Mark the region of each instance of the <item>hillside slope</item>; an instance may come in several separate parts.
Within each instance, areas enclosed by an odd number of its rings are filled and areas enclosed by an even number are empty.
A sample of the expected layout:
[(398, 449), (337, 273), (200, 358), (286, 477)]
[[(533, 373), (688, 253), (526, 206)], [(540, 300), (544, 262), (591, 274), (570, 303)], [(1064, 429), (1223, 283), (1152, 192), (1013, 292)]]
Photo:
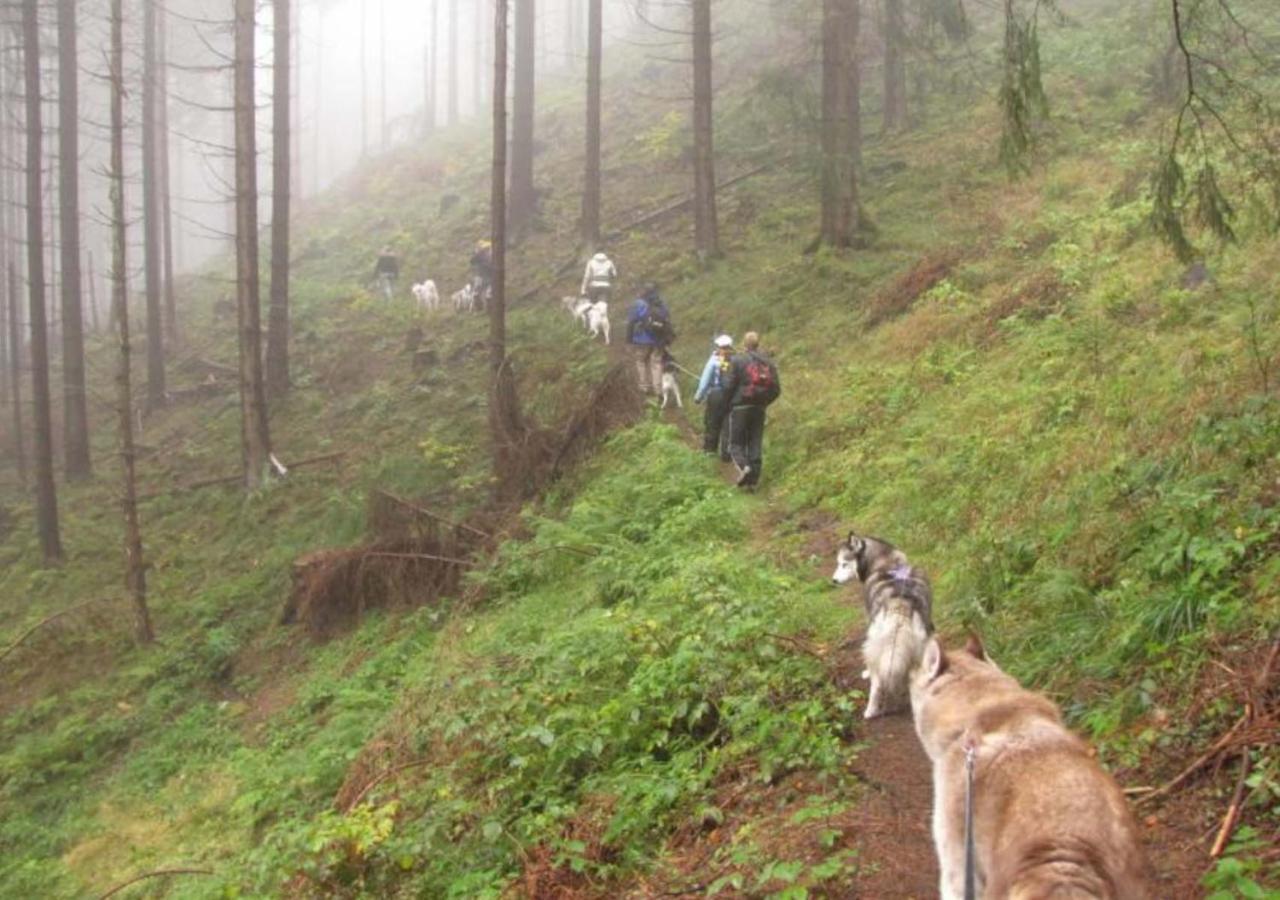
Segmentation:
[[(653, 278), (665, 287), (681, 332), (676, 355), (696, 370), (715, 331), (759, 329), (782, 369), (785, 397), (770, 413), (764, 493), (738, 497), (690, 446), (677, 417), (648, 413), (524, 511), (498, 519), (493, 554), (477, 558), (457, 598), (373, 613), (324, 643), (278, 623), (296, 558), (375, 538), (380, 490), (461, 520), (487, 505), (482, 321), (443, 314), (420, 321), (438, 364), (416, 375), (403, 346), (416, 317), (406, 297), (388, 308), (362, 288), (378, 245), (394, 242), (410, 276), (460, 284), (471, 242), (486, 229), (485, 134), (475, 125), (370, 164), (300, 213), (296, 281), (296, 390), (272, 412), (275, 442), (286, 462), (341, 454), (248, 497), (225, 487), (175, 490), (234, 470), (238, 424), (231, 394), (192, 395), (145, 422), (144, 524), (159, 645), (132, 648), (120, 596), (110, 428), (95, 432), (100, 481), (65, 489), (67, 566), (40, 571), (26, 502), (8, 491), (14, 525), (2, 544), (0, 643), (6, 646), (50, 613), (103, 597), (0, 659), (10, 690), (0, 700), (0, 894), (81, 897), (158, 868), (208, 871), (147, 882), (137, 896), (441, 896), (665, 894), (878, 896), (904, 870), (894, 838), (925, 839), (896, 805), (918, 802), (866, 748), (887, 734), (904, 749), (905, 722), (863, 725), (856, 662), (857, 603), (826, 586), (825, 572), (836, 538), (850, 526), (892, 538), (932, 573), (944, 633), (977, 627), (1004, 668), (1056, 699), (1128, 788), (1159, 786), (1236, 722), (1250, 675), (1264, 671), (1280, 617), (1280, 411), (1259, 363), (1274, 358), (1279, 241), (1258, 233), (1208, 259), (1214, 281), (1196, 290), (1146, 228), (1149, 141), (1164, 112), (1140, 94), (1142, 18), (1091, 5), (1043, 36), (1055, 112), (1031, 175), (1011, 183), (993, 162), (997, 116), (988, 91), (958, 84), (922, 103), (914, 131), (867, 139), (863, 201), (877, 231), (863, 250), (806, 254), (818, 221), (810, 164), (777, 99), (785, 64), (759, 78), (755, 60), (791, 21), (726, 13), (719, 126), (722, 178), (765, 167), (721, 196), (726, 257), (702, 272), (688, 255), (690, 224), (677, 214), (610, 240), (628, 289)], [(556, 298), (574, 288), (579, 102), (571, 82), (552, 82), (542, 96), (542, 222), (513, 252), (511, 334), (523, 402), (540, 424), (565, 422), (606, 374), (610, 356), (573, 329)], [(1242, 839), (1212, 883), (1227, 892), (1274, 884), (1278, 752), (1263, 728), (1208, 777), (1143, 812), (1170, 897), (1194, 894), (1244, 746), (1253, 767)], [(684, 195), (686, 126), (661, 96), (684, 80), (628, 49), (617, 53), (607, 128), (607, 221), (618, 228)], [(219, 270), (189, 284), (192, 338), (177, 384), (194, 388), (233, 356), (229, 322), (218, 318)], [(1255, 709), (1275, 711), (1275, 681), (1252, 689)], [(111, 363), (103, 345), (93, 363), (101, 379)]]

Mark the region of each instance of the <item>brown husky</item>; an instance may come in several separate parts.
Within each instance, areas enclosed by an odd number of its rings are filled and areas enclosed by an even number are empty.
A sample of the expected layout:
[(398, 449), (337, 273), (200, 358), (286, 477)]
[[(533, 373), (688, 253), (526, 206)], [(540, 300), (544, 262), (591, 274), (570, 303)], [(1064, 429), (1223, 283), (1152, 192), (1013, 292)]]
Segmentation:
[(965, 860), (966, 756), (973, 751), (972, 813), (977, 897), (992, 900), (1146, 900), (1149, 874), (1133, 820), (1119, 787), (1089, 755), (1086, 745), (1063, 725), (1057, 707), (1045, 697), (1026, 690), (987, 659), (980, 643), (973, 639), (965, 650), (945, 652), (936, 637), (926, 646), (921, 666), (912, 678), (911, 695), (918, 736), (932, 763), (934, 791), (933, 833), (941, 874), (941, 900), (959, 900), (964, 896)]

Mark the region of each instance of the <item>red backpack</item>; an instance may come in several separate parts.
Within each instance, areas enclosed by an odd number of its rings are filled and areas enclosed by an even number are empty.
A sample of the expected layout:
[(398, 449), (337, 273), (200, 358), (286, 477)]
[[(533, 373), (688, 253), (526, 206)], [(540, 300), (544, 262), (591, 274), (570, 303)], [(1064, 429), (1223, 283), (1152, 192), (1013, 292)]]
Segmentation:
[(742, 401), (748, 404), (763, 406), (767, 406), (776, 400), (780, 394), (780, 386), (776, 368), (772, 362), (754, 354), (750, 354), (743, 371)]

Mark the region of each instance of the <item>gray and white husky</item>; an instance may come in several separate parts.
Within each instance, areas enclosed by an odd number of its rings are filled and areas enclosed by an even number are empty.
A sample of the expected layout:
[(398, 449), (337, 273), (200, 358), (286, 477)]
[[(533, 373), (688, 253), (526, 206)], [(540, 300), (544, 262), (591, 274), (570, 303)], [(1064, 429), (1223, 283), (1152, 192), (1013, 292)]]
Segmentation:
[(856, 579), (862, 585), (869, 626), (863, 648), (864, 678), (870, 678), (870, 691), (865, 716), (869, 719), (907, 706), (908, 680), (911, 671), (920, 663), (926, 643), (935, 630), (932, 621), (932, 591), (925, 573), (910, 564), (905, 554), (889, 543), (873, 537), (863, 537), (851, 532), (837, 550), (837, 567), (831, 579), (840, 586)]

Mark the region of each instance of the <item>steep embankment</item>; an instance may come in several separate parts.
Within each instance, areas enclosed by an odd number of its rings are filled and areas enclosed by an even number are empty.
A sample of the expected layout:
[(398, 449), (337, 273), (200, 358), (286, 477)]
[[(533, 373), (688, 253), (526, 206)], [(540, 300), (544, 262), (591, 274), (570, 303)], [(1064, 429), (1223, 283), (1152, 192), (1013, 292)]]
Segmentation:
[[(689, 223), (674, 215), (611, 240), (628, 288), (651, 278), (664, 284), (682, 334), (676, 353), (695, 369), (714, 330), (758, 328), (781, 364), (786, 394), (771, 414), (764, 494), (737, 497), (667, 424), (644, 421), (505, 529), (497, 556), (476, 566), (458, 602), (371, 617), (323, 646), (277, 624), (296, 557), (368, 539), (370, 496), (382, 489), (461, 519), (488, 496), (482, 321), (439, 315), (422, 322), (437, 363), (415, 375), (403, 348), (413, 310), (376, 302), (361, 286), (377, 245), (397, 243), (408, 275), (456, 286), (485, 217), (484, 133), (461, 128), (428, 150), (405, 149), (361, 171), (301, 213), (296, 300), (297, 389), (273, 411), (276, 444), (287, 461), (344, 454), (246, 498), (233, 489), (173, 490), (235, 470), (237, 413), (226, 381), (145, 421), (144, 522), (160, 645), (134, 650), (118, 600), (67, 617), (0, 661), (18, 690), (4, 693), (0, 891), (20, 896), (89, 894), (148, 870), (182, 866), (211, 872), (152, 882), (172, 896), (259, 893), (489, 896), (504, 893), (930, 896), (933, 873), (921, 817), (928, 797), (906, 719), (866, 726), (858, 717), (855, 606), (824, 582), (833, 539), (849, 525), (890, 536), (933, 573), (944, 631), (978, 626), (1004, 667), (1055, 697), (1128, 787), (1157, 787), (1206, 749), (1238, 718), (1250, 674), (1262, 671), (1277, 618), (1277, 411), (1258, 364), (1274, 354), (1277, 241), (1260, 235), (1210, 258), (1214, 282), (1195, 288), (1146, 230), (1148, 142), (1162, 112), (1137, 92), (1145, 25), (1090, 11), (1043, 36), (1055, 116), (1031, 176), (1011, 184), (992, 164), (996, 117), (984, 86), (925, 99), (914, 132), (867, 139), (863, 201), (878, 230), (859, 251), (805, 254), (817, 219), (804, 125), (788, 117), (811, 88), (786, 64), (755, 80), (765, 18), (744, 13), (725, 37), (719, 149), (724, 178), (776, 161), (720, 197), (727, 257), (702, 273), (687, 254)], [(540, 423), (564, 421), (608, 364), (556, 308), (577, 209), (578, 96), (567, 85), (550, 87), (540, 122), (544, 221), (514, 251), (512, 335), (522, 400)], [(1214, 884), (1229, 891), (1272, 877), (1261, 842), (1274, 832), (1275, 732), (1241, 726), (1210, 768), (1143, 814), (1171, 896), (1193, 896), (1243, 747), (1250, 756), (1244, 839)], [(3, 607), (4, 645), (51, 612), (119, 592), (113, 487), (105, 480), (64, 491), (69, 565), (39, 572), (25, 502), (15, 500), (0, 593), (31, 602)], [(608, 221), (632, 222), (685, 192), (685, 126), (661, 95), (682, 80), (621, 54), (608, 113)], [(178, 387), (194, 388), (234, 357), (214, 273), (190, 287), (189, 361), (179, 367)], [(1253, 687), (1251, 708), (1274, 709), (1274, 686)], [(99, 460), (109, 459), (110, 428), (95, 434)], [(767, 39), (805, 43), (780, 23)], [(93, 367), (105, 379), (111, 361), (101, 346)]]

